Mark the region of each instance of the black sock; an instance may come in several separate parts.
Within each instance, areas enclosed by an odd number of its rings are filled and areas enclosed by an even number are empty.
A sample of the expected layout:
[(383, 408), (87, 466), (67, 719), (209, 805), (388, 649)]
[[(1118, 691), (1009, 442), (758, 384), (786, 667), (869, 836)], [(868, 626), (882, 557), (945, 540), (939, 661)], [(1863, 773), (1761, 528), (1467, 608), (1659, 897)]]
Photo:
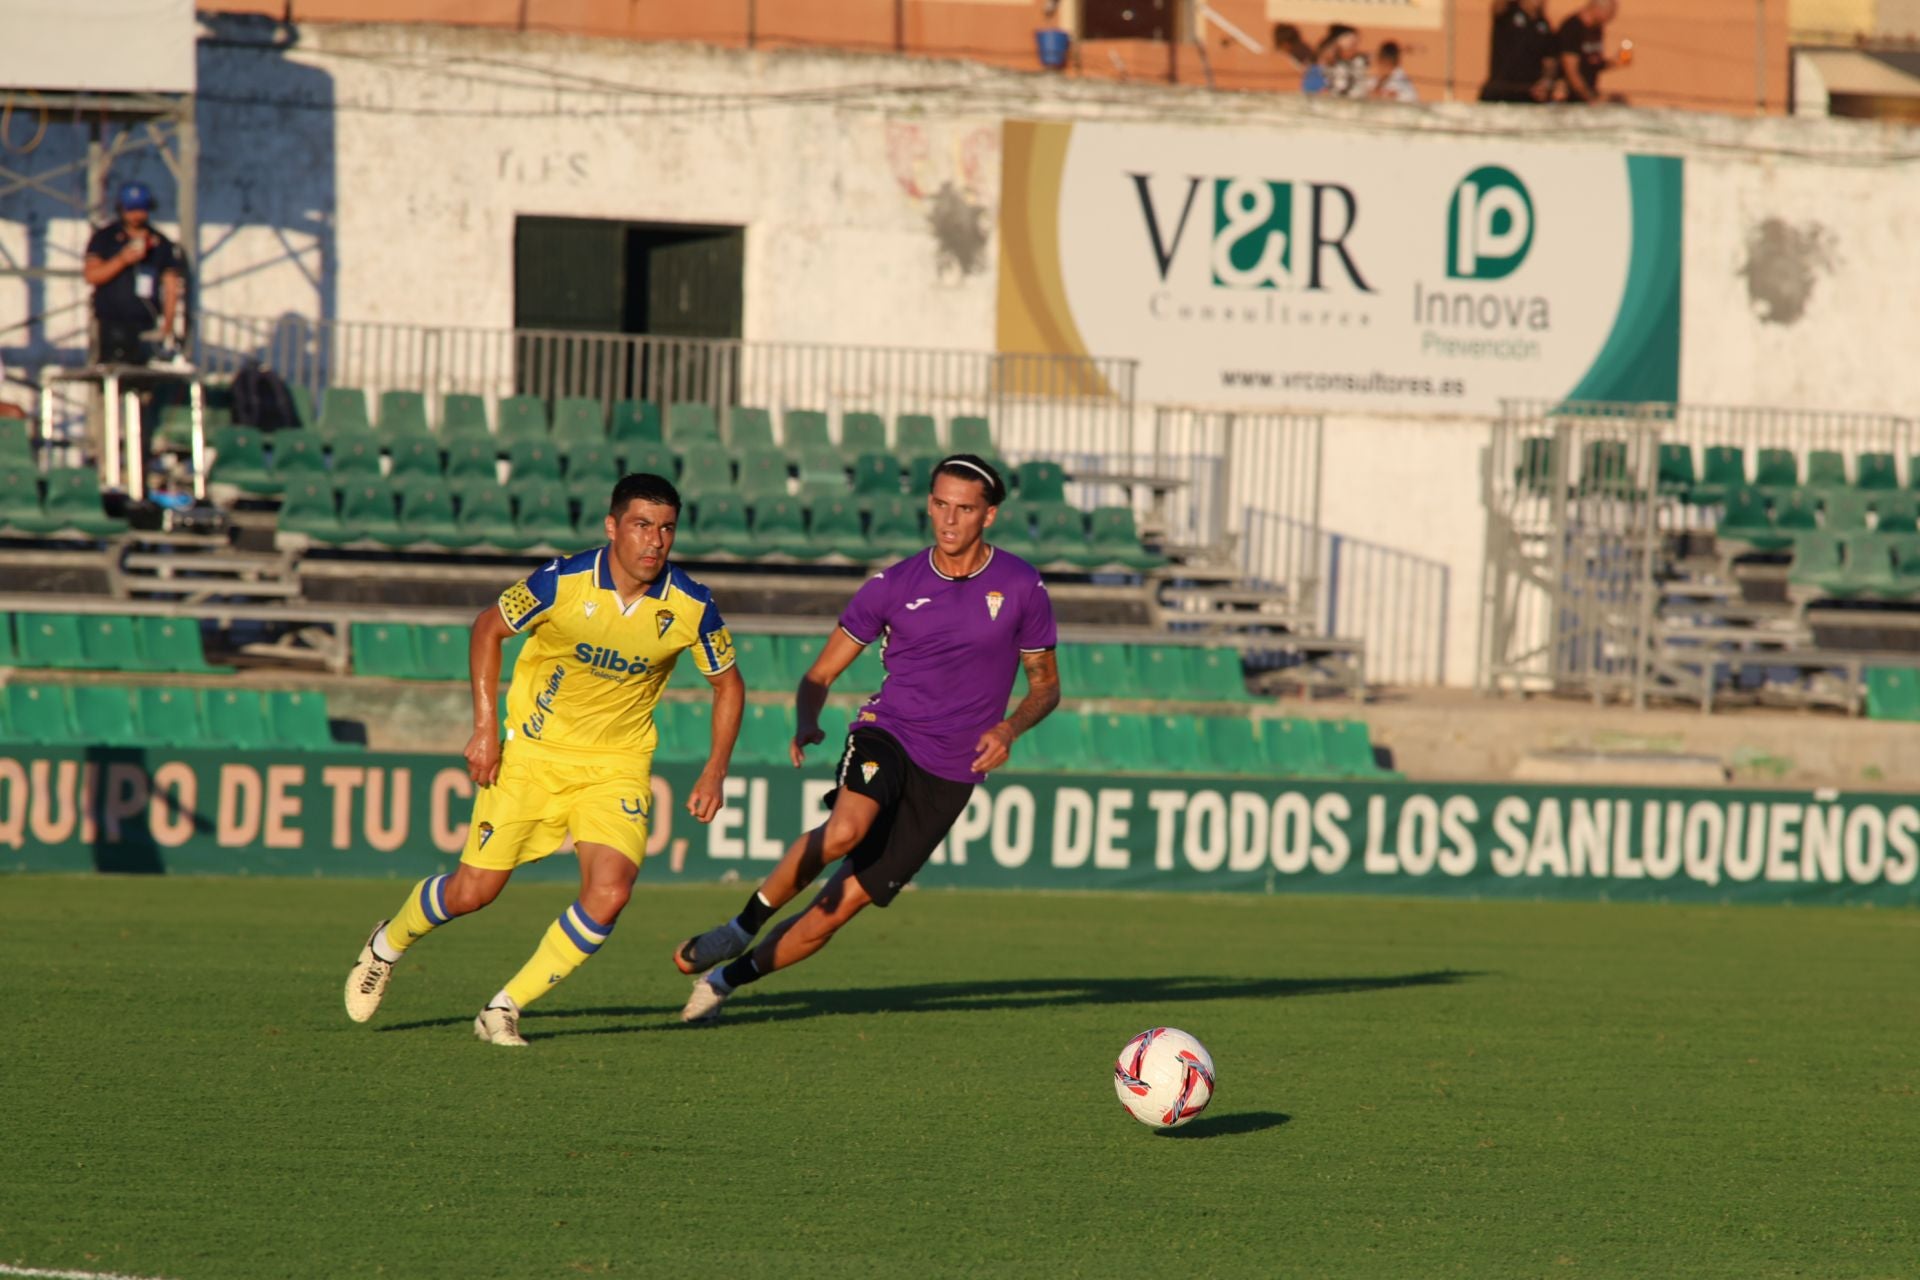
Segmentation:
[(732, 961), (719, 972), (721, 980), (729, 989), (736, 989), (758, 979), (761, 975), (751, 954)]
[(774, 915), (777, 909), (767, 904), (757, 890), (748, 900), (746, 905), (736, 917), (736, 922), (750, 935), (756, 935)]

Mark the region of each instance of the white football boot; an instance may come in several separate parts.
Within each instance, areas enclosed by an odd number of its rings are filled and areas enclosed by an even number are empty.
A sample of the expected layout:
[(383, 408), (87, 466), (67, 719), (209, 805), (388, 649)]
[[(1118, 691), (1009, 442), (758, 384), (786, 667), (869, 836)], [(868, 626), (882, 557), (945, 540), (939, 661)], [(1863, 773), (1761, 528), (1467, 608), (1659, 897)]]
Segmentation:
[(345, 985), (345, 1005), (349, 1018), (356, 1022), (367, 1022), (378, 1009), (390, 980), (394, 966), (374, 953), (373, 944), (389, 922), (383, 920), (374, 927), (349, 974)]
[(674, 954), (674, 963), (686, 975), (700, 974), (718, 964), (733, 959), (745, 952), (752, 943), (753, 937), (732, 918), (724, 923), (683, 942)]
[(490, 1006), (483, 1009), (476, 1018), (473, 1027), (476, 1038), (494, 1045), (508, 1047), (528, 1047), (528, 1042), (518, 1033), (519, 1010), (511, 1007)]
[(683, 1023), (694, 1024), (712, 1022), (720, 1016), (723, 1003), (732, 993), (732, 989), (721, 984), (719, 973), (713, 973), (696, 981), (681, 1014)]

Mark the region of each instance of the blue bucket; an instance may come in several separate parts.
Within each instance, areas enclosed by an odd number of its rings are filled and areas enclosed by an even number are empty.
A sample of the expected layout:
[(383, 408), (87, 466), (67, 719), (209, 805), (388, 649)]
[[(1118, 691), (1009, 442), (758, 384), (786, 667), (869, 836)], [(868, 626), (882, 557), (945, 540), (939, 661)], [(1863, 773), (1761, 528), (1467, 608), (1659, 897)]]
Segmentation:
[(1042, 29), (1035, 32), (1036, 47), (1041, 64), (1048, 69), (1059, 70), (1066, 65), (1070, 41), (1069, 33), (1056, 29)]

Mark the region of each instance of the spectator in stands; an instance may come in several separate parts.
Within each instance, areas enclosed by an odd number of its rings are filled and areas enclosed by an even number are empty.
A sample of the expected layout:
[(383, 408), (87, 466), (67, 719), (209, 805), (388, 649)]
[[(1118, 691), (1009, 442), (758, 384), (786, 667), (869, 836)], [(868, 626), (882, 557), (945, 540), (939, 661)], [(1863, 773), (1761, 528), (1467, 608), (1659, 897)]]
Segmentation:
[(1375, 99), (1412, 103), (1420, 100), (1417, 89), (1401, 65), (1401, 48), (1397, 42), (1385, 41), (1376, 54), (1377, 72), (1370, 80), (1368, 95)]
[(1605, 102), (1622, 103), (1626, 100), (1618, 94), (1603, 95), (1599, 88), (1599, 76), (1614, 64), (1605, 54), (1604, 25), (1617, 14), (1617, 0), (1591, 0), (1562, 24), (1556, 37), (1561, 77), (1566, 86), (1566, 101), (1593, 104)]
[(1273, 30), (1273, 43), (1275, 51), (1288, 58), (1302, 74), (1302, 92), (1310, 95), (1323, 92), (1326, 86), (1324, 73), (1318, 64), (1315, 51), (1308, 43), (1297, 26), (1289, 23), (1276, 24)]
[(1367, 96), (1369, 81), (1369, 65), (1367, 55), (1360, 49), (1360, 35), (1356, 28), (1343, 24), (1333, 24), (1320, 45), (1318, 59), (1326, 77), (1326, 91), (1329, 96), (1354, 98)]
[(83, 268), (84, 279), (94, 290), (93, 303), (98, 329), (97, 361), (115, 364), (146, 364), (152, 356), (147, 337), (156, 331), (162, 344), (172, 345), (185, 284), (178, 253), (170, 240), (150, 225), (155, 199), (146, 184), (130, 181), (119, 188), (116, 201), (120, 221), (95, 231), (87, 247)]
[(1480, 101), (1525, 104), (1543, 103), (1552, 99), (1559, 63), (1554, 29), (1546, 14), (1545, 0), (1507, 0), (1494, 14), (1491, 35), (1489, 77), (1480, 94)]

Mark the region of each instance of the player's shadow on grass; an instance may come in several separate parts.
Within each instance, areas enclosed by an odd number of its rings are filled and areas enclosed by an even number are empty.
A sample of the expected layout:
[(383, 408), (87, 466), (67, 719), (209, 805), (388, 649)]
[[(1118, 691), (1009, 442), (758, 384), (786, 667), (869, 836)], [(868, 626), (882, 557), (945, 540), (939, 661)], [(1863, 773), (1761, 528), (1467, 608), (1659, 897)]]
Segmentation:
[[(745, 991), (728, 1007), (719, 1027), (839, 1014), (1007, 1011), (1066, 1005), (1145, 1004), (1170, 1007), (1202, 1000), (1283, 998), (1351, 994), (1415, 987), (1447, 986), (1485, 976), (1476, 972), (1444, 970), (1395, 975), (1323, 978), (1237, 978), (1217, 976), (1176, 976), (1117, 978), (1068, 977), (830, 989), (784, 990), (775, 985)], [(529, 1031), (544, 1038), (679, 1029), (676, 1006), (543, 1008), (530, 1020)], [(381, 1030), (413, 1030), (465, 1022), (466, 1018), (442, 1018), (394, 1024)], [(594, 1027), (555, 1026), (561, 1020), (583, 1018), (644, 1019)]]
[(1157, 1136), (1174, 1139), (1201, 1139), (1232, 1136), (1262, 1131), (1288, 1124), (1293, 1117), (1285, 1113), (1263, 1111), (1200, 1116), (1178, 1128), (1159, 1131)]

